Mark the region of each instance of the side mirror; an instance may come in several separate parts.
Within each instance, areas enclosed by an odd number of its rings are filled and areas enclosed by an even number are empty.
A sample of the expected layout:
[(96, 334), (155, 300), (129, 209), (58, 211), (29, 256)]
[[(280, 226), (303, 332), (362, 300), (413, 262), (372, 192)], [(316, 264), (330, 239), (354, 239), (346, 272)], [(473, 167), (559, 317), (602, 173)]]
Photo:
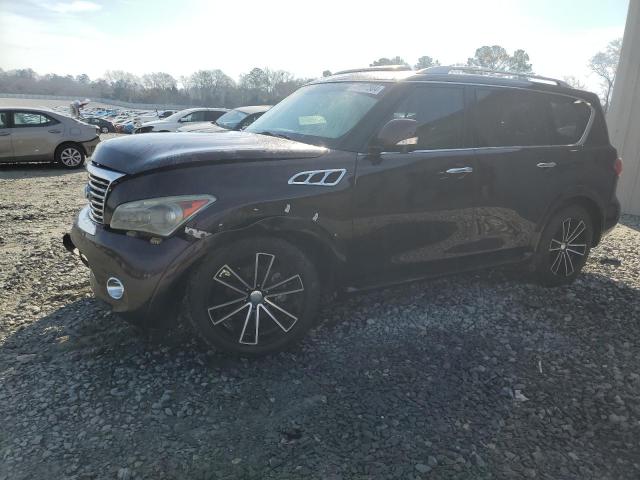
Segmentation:
[(378, 149), (393, 148), (397, 147), (399, 142), (416, 137), (416, 132), (418, 124), (417, 120), (402, 118), (397, 119), (393, 119), (386, 123), (377, 134), (374, 144)]

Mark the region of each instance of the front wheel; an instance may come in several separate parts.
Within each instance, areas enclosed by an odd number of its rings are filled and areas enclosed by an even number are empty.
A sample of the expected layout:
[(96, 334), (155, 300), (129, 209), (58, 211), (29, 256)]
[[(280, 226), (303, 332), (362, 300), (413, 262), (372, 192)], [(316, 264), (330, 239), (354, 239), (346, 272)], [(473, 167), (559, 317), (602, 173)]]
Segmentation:
[(318, 275), (315, 267), (303, 252), (288, 242), (276, 238), (262, 237), (242, 240), (222, 248), (206, 257), (199, 268), (193, 273), (188, 286), (185, 307), (187, 316), (201, 338), (211, 345), (228, 352), (246, 355), (261, 355), (281, 350), (300, 339), (311, 327), (319, 303), (320, 289)]
[(61, 146), (56, 150), (55, 157), (56, 162), (65, 168), (72, 169), (79, 168), (84, 164), (85, 158), (84, 151), (78, 146), (74, 144), (66, 144)]
[(105, 126), (104, 126), (102, 127), (101, 128), (101, 133), (105, 134), (109, 133), (109, 128)]
[(547, 286), (554, 286), (572, 283), (585, 265), (593, 240), (593, 223), (589, 214), (584, 208), (576, 205), (561, 209), (552, 217), (543, 231), (534, 262), (534, 271), (539, 282)]

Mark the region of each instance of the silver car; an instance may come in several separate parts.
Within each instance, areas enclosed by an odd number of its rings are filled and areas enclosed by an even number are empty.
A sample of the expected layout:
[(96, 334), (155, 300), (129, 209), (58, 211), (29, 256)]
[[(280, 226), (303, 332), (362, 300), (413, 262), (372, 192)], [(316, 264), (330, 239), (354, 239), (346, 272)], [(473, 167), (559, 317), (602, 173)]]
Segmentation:
[(77, 168), (83, 165), (85, 158), (90, 157), (100, 140), (98, 127), (83, 122), (47, 109), (39, 108), (16, 107), (0, 108), (0, 163), (19, 162), (54, 161), (66, 168)]

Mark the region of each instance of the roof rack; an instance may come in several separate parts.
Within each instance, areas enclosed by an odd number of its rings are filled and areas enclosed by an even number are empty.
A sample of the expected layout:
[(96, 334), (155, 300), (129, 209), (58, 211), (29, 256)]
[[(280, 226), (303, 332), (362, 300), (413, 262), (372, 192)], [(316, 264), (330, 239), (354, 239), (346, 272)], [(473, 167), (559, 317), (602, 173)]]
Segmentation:
[(379, 66), (360, 68), (344, 70), (333, 73), (333, 75), (353, 73), (363, 72), (380, 71), (407, 71), (412, 70), (410, 66), (406, 65), (385, 65), (383, 66)]
[(468, 66), (437, 66), (435, 67), (431, 67), (420, 70), (415, 73), (428, 74), (453, 74), (458, 73), (476, 75), (497, 76), (507, 78), (515, 78), (535, 82), (553, 84), (564, 87), (571, 88), (569, 84), (561, 80), (553, 78), (541, 76), (529, 73), (503, 71), (480, 68)]

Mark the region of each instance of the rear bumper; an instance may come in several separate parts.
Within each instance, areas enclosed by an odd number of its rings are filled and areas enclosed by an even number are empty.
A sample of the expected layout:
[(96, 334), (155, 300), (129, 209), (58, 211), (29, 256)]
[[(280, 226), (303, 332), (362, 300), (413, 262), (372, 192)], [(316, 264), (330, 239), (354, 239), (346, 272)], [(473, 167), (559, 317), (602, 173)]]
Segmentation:
[[(172, 307), (178, 307), (182, 300), (182, 290), (174, 288), (178, 281), (194, 261), (193, 253), (198, 244), (179, 237), (166, 238), (158, 245), (151, 244), (148, 239), (130, 237), (121, 233), (110, 231), (98, 224), (93, 235), (80, 228), (77, 219), (70, 233), (64, 236), (63, 241), (66, 249), (79, 255), (82, 260), (91, 270), (90, 283), (95, 296), (109, 304), (115, 312), (128, 312), (143, 316), (163, 313)], [(107, 281), (112, 277), (118, 279), (124, 287), (124, 293), (120, 299), (112, 298), (107, 291)]]
[(603, 225), (603, 236), (605, 235), (615, 227), (619, 221), (621, 213), (621, 206), (619, 200), (615, 196), (613, 201), (609, 204), (605, 212), (604, 220)]
[(96, 137), (90, 140), (82, 142), (80, 142), (83, 146), (84, 147), (86, 156), (89, 157), (92, 155), (100, 141), (100, 137), (96, 135)]

